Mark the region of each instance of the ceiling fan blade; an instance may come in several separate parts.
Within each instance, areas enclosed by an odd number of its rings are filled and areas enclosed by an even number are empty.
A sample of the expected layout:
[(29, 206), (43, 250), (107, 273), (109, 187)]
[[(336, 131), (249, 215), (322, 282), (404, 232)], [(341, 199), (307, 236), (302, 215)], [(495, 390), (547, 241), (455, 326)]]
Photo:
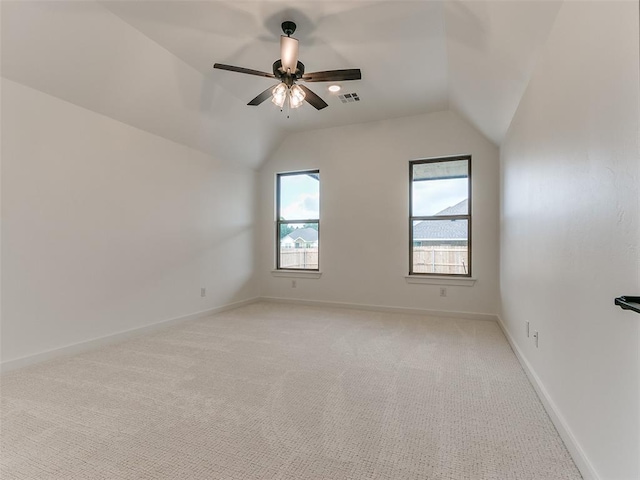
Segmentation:
[(273, 85), (265, 90), (249, 102), (247, 105), (254, 106), (260, 105), (262, 103), (272, 96), (272, 92), (276, 85)]
[(281, 36), (280, 42), (282, 67), (285, 72), (295, 73), (297, 67), (299, 46), (298, 40), (292, 37), (286, 36)]
[(341, 70), (333, 70), (327, 71), (306, 73), (302, 76), (302, 80), (309, 82), (325, 82), (336, 81), (361, 80), (361, 69), (345, 69)]
[(234, 72), (247, 74), (265, 77), (270, 78), (275, 78), (274, 74), (235, 66), (217, 63), (215, 63), (212, 68), (225, 70)]
[(311, 90), (307, 87), (303, 85), (298, 85), (305, 93), (305, 101), (306, 101), (318, 110), (320, 110), (328, 106), (328, 105), (324, 100)]

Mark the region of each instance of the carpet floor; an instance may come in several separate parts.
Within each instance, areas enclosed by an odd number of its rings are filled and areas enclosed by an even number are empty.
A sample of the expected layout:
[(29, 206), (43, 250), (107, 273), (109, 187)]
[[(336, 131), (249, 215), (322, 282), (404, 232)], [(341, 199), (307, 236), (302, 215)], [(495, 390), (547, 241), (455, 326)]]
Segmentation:
[(2, 377), (0, 476), (3, 480), (18, 479), (354, 479), (551, 480), (582, 478), (498, 326), (492, 322), (267, 303), (258, 303), (210, 317), (185, 323), (99, 349), (10, 372)]

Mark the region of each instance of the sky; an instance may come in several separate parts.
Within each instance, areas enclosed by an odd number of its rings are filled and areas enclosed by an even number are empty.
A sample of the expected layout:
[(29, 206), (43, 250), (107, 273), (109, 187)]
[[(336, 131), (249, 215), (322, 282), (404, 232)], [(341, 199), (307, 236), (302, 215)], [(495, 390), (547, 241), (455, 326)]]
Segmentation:
[[(319, 181), (305, 175), (280, 176), (281, 186), (281, 216), (288, 220), (319, 219)], [(427, 216), (432, 215), (467, 198), (468, 192), (467, 179), (447, 179), (445, 180), (438, 180), (414, 182), (413, 197), (413, 216)]]
[(306, 175), (280, 176), (281, 188), (281, 216), (288, 220), (319, 219), (319, 181)]
[(413, 216), (428, 216), (436, 214), (446, 208), (456, 204), (468, 197), (468, 183), (467, 178), (456, 179), (436, 180), (414, 182), (413, 195)]

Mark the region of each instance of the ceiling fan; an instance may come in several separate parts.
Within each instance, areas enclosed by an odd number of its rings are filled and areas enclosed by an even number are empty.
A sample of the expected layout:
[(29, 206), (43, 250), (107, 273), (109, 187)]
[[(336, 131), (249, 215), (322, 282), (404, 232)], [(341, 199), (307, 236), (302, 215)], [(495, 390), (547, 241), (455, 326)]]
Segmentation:
[(320, 97), (304, 85), (299, 85), (295, 82), (335, 82), (361, 79), (361, 69), (348, 69), (306, 73), (304, 64), (298, 61), (298, 40), (290, 36), (296, 31), (296, 24), (291, 21), (284, 21), (281, 26), (284, 33), (280, 39), (281, 58), (273, 63), (273, 73), (269, 73), (225, 64), (215, 63), (213, 68), (270, 78), (277, 78), (280, 82), (276, 85), (268, 88), (250, 101), (247, 105), (258, 106), (272, 96), (272, 102), (282, 109), (287, 101), (289, 108), (299, 108), (305, 100), (319, 111), (329, 105)]

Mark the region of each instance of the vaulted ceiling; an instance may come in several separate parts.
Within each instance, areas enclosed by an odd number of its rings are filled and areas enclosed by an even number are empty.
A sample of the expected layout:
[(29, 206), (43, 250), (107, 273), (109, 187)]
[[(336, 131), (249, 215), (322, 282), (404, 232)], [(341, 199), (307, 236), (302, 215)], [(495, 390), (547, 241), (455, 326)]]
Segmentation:
[[(173, 1), (136, 0), (92, 2), (2, 1), (2, 76), (150, 132), (206, 152), (218, 158), (257, 167), (287, 133), (452, 109), (463, 115), (497, 145), (501, 142), (528, 81), (531, 70), (552, 26), (561, 1), (351, 1), (333, 2), (318, 0), (304, 2)], [(279, 55), (280, 23), (291, 19), (299, 26), (294, 36), (300, 40), (300, 59), (309, 71), (360, 67), (363, 77), (360, 81), (342, 82), (342, 93), (358, 92), (361, 102), (343, 103), (321, 83), (309, 84), (330, 106), (318, 112), (307, 104), (287, 116), (269, 102), (253, 108), (245, 103), (275, 82), (270, 79), (211, 69), (214, 61), (268, 71)]]

